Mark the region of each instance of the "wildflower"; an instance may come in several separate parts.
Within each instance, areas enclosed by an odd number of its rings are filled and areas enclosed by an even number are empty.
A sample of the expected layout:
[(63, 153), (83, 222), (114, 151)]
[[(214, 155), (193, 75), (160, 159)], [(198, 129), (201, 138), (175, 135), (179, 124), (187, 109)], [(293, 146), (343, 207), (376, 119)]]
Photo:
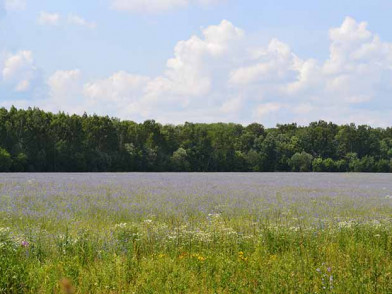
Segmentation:
[(351, 228), (354, 224), (354, 222), (352, 221), (341, 221), (343, 222), (339, 222), (338, 225), (339, 228)]
[(11, 230), (10, 229), (9, 227), (0, 227), (0, 233), (7, 233)]
[(119, 228), (122, 229), (126, 227), (127, 225), (127, 223), (119, 223), (121, 224), (116, 224), (115, 227), (115, 229)]
[(21, 244), (22, 247), (29, 247), (29, 242), (25, 241), (22, 241)]
[(239, 251), (241, 252), (238, 252), (238, 258), (243, 261), (247, 261), (248, 258), (244, 256), (244, 252), (243, 251)]
[(300, 228), (298, 227), (290, 227), (289, 230), (292, 231), (296, 232), (300, 230)]
[(198, 256), (197, 259), (200, 261), (205, 261), (206, 259), (206, 258), (202, 256)]

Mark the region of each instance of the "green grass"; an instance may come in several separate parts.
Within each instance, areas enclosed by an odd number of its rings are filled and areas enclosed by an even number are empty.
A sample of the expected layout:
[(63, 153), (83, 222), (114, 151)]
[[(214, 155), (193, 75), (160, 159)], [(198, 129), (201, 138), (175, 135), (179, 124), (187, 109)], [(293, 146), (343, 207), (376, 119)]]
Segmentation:
[[(217, 214), (207, 220), (195, 220), (194, 224), (177, 223), (173, 220), (162, 221), (150, 220), (108, 225), (106, 229), (96, 229), (94, 223), (85, 224), (82, 231), (78, 222), (67, 224), (65, 229), (50, 232), (43, 228), (18, 237), (12, 233), (12, 229), (1, 229), (0, 240), (0, 293), (113, 293), (392, 293), (392, 231), (390, 226), (382, 223), (332, 223), (321, 229), (297, 226), (287, 226), (281, 223), (262, 222), (254, 223), (244, 216), (240, 219), (228, 220)], [(68, 290), (61, 290), (61, 281), (65, 277), (74, 287)]]

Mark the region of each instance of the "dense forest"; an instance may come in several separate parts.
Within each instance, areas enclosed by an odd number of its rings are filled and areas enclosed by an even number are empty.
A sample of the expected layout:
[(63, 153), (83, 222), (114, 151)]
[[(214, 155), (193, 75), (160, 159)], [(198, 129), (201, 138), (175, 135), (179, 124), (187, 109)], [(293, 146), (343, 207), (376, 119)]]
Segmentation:
[(357, 126), (353, 124), (340, 126), (322, 121), (310, 123), (308, 127), (294, 124), (278, 125), (274, 128), (265, 128), (260, 124), (254, 123), (247, 126), (231, 123), (214, 123), (210, 124), (188, 123), (181, 125), (163, 125), (151, 120), (141, 123), (94, 115), (70, 115), (63, 113), (55, 114), (36, 109), (19, 110), (13, 107), (9, 110), (0, 108), (0, 172), (92, 172), (109, 171), (113, 172), (140, 171), (242, 172), (254, 171), (259, 172), (287, 171), (342, 172), (392, 172), (392, 128), (374, 128), (364, 125)]

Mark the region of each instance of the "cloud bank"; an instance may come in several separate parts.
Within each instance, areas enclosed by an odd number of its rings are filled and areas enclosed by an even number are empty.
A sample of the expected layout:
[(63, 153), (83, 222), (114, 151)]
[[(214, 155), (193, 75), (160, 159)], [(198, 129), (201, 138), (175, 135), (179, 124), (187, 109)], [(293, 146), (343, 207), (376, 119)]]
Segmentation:
[[(249, 47), (248, 37), (244, 31), (225, 20), (219, 24), (204, 28), (199, 36), (195, 35), (176, 44), (173, 57), (168, 60), (165, 71), (159, 76), (144, 76), (121, 71), (100, 79), (86, 82), (82, 72), (77, 69), (57, 71), (47, 81), (50, 92), (47, 99), (33, 102), (37, 105), (53, 111), (61, 110), (80, 113), (86, 110), (90, 113), (106, 114), (139, 121), (150, 118), (166, 123), (231, 121), (245, 123), (257, 121), (269, 126), (276, 123), (295, 122), (302, 124), (321, 119), (341, 123), (354, 122), (383, 126), (392, 124), (392, 106), (390, 94), (392, 90), (392, 44), (381, 40), (378, 35), (368, 30), (367, 24), (349, 17), (338, 27), (330, 29), (329, 34), (330, 43), (329, 56), (326, 60), (320, 60), (301, 58), (292, 51), (289, 45), (273, 38), (266, 46)], [(23, 90), (34, 68), (30, 54), (21, 52), (9, 57), (2, 72), (4, 79), (11, 79), (17, 70), (25, 73), (16, 75), (23, 78), (14, 82), (17, 89)]]

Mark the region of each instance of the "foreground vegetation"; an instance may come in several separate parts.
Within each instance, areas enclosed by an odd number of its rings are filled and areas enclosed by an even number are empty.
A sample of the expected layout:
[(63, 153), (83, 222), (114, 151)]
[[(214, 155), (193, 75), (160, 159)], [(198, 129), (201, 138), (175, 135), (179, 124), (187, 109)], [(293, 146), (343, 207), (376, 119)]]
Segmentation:
[[(277, 175), (263, 180), (264, 176), (247, 178), (242, 175), (183, 175), (155, 175), (148, 177), (144, 175), (71, 175), (64, 176), (44, 175), (30, 175), (4, 176), (0, 183), (0, 293), (392, 293), (392, 196), (386, 194), (390, 186), (388, 177), (365, 178), (353, 175), (340, 181), (335, 177), (318, 176), (321, 185), (312, 187), (289, 185), (283, 176)], [(365, 190), (373, 182), (379, 182), (380, 191)], [(326, 181), (335, 183), (323, 186)]]
[(0, 171), (62, 172), (109, 171), (190, 171), (195, 172), (258, 171), (262, 172), (269, 171), (362, 172), (392, 172), (392, 128), (385, 129), (351, 125), (340, 126), (322, 121), (312, 123), (306, 127), (300, 127), (295, 124), (279, 125), (275, 128), (267, 129), (256, 123), (246, 126), (230, 123), (201, 124), (187, 123), (177, 126), (160, 124), (150, 119), (140, 124), (108, 117), (67, 115), (63, 113), (53, 114), (34, 109), (22, 110), (1, 108), (0, 113)]
[(254, 224), (245, 219), (230, 222), (215, 214), (210, 222), (198, 223), (204, 230), (195, 229), (186, 224), (177, 224), (173, 221), (159, 222), (152, 220), (136, 223), (120, 223), (109, 229), (98, 232), (91, 227), (82, 230), (68, 227), (55, 237), (43, 228), (22, 239), (13, 239), (8, 230), (3, 228), (1, 233), (0, 264), (2, 274), (0, 281), (2, 293), (58, 293), (61, 289), (66, 293), (288, 293), (392, 293), (392, 229), (383, 225), (369, 225), (349, 224), (320, 228), (288, 227), (284, 225)]

